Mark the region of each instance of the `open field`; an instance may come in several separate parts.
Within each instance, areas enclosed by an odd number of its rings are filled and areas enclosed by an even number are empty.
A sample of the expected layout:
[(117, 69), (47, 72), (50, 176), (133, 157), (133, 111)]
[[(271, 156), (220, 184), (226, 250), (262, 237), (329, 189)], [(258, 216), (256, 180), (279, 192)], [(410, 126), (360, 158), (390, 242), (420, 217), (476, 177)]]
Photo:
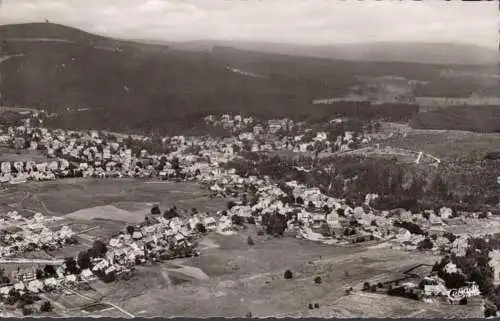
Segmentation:
[(464, 131), (438, 130), (423, 130), (413, 129), (408, 131), (406, 137), (396, 137), (385, 140), (380, 144), (394, 147), (426, 152), (442, 159), (454, 159), (467, 158), (482, 159), (486, 153), (500, 150), (500, 134), (496, 134), (476, 133)]
[(320, 318), (327, 317), (350, 318), (364, 317), (375, 318), (388, 318), (417, 317), (434, 318), (438, 317), (451, 318), (456, 318), (471, 317), (482, 318), (483, 314), (481, 302), (472, 302), (465, 306), (435, 303), (431, 304), (420, 301), (397, 297), (389, 297), (383, 294), (364, 292), (358, 291), (350, 295), (344, 296), (331, 303), (324, 305), (320, 305), (320, 309), (309, 310), (303, 313), (291, 315), (293, 317), (311, 317)]
[(225, 208), (227, 201), (222, 199), (209, 198), (209, 193), (204, 187), (196, 183), (186, 182), (169, 182), (161, 181), (145, 182), (141, 180), (129, 179), (66, 179), (57, 181), (45, 182), (37, 182), (7, 187), (0, 197), (0, 203), (8, 210), (35, 212), (40, 212), (47, 215), (62, 216), (69, 214), (67, 218), (92, 220), (90, 219), (104, 219), (127, 222), (137, 222), (142, 220), (153, 204), (158, 203), (163, 210), (175, 205), (180, 209), (189, 210), (194, 207), (200, 211), (213, 212)]
[(483, 236), (489, 234), (493, 234), (497, 233), (500, 229), (500, 221), (497, 217), (493, 217), (490, 219), (468, 219), (462, 218), (450, 221), (445, 228), (446, 231), (459, 235), (463, 234), (464, 235)]
[(124, 221), (132, 223), (140, 223), (144, 219), (144, 215), (139, 215), (139, 213), (131, 212), (123, 210), (111, 205), (104, 206), (100, 206), (79, 210), (64, 216), (67, 218), (86, 219), (92, 220), (93, 219), (105, 218), (111, 220)]
[(6, 147), (0, 147), (0, 162), (4, 162), (27, 161), (33, 161), (37, 163), (47, 162), (51, 160), (39, 152), (27, 149), (16, 151), (15, 149)]
[[(245, 316), (249, 311), (255, 316), (267, 316), (298, 313), (308, 310), (308, 304), (314, 301), (324, 305), (343, 297), (345, 287), (352, 286), (360, 290), (363, 282), (384, 274), (394, 278), (401, 277), (404, 270), (423, 262), (434, 263), (435, 258), (428, 254), (410, 253), (387, 249), (367, 251), (364, 246), (348, 247), (335, 247), (292, 238), (271, 239), (255, 235), (251, 228), (229, 237), (210, 234), (205, 243), (214, 243), (220, 247), (205, 248), (199, 257), (175, 260), (168, 263), (158, 265), (139, 267), (131, 279), (106, 285), (101, 283), (93, 285), (96, 290), (104, 295), (108, 301), (126, 308), (131, 314), (143, 316)], [(294, 280), (285, 280), (282, 275), (287, 268), (294, 272)], [(250, 246), (246, 244), (246, 235), (252, 235), (256, 245)], [(321, 285), (314, 284), (313, 278), (320, 275), (323, 281)], [(181, 269), (172, 269), (173, 265), (181, 266)]]

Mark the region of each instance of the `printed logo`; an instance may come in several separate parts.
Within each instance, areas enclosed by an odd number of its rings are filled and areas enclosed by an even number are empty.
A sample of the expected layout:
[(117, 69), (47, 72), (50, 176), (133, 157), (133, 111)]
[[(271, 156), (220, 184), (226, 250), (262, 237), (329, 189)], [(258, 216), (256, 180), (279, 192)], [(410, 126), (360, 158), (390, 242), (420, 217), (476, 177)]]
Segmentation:
[(448, 298), (452, 301), (459, 301), (465, 298), (481, 295), (478, 287), (476, 284), (472, 284), (472, 285), (468, 287), (464, 287), (457, 289), (453, 289), (448, 292)]

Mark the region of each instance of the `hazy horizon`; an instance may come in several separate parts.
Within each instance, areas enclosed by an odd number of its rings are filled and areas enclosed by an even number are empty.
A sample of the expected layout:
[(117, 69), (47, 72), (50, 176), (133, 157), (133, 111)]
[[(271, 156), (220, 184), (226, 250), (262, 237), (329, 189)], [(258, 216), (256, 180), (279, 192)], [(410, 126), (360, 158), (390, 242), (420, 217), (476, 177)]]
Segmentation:
[(3, 0), (0, 9), (0, 22), (4, 24), (48, 21), (82, 29), (86, 31), (117, 38), (172, 42), (217, 41), (255, 42), (294, 45), (312, 45), (317, 46), (330, 45), (403, 42), (410, 43), (444, 43), (473, 45), (494, 49), (498, 49), (498, 4), (493, 1), (467, 2), (449, 2), (430, 0), (424, 2), (354, 1), (314, 1), (296, 0), (236, 1), (214, 0), (109, 0)]
[(376, 44), (413, 44), (436, 45), (442, 44), (455, 45), (468, 45), (486, 49), (496, 50), (496, 47), (489, 47), (479, 44), (467, 42), (446, 42), (406, 41), (377, 41), (355, 42), (336, 43), (318, 44), (309, 44), (289, 42), (258, 40), (220, 39), (213, 39), (207, 38), (203, 39), (181, 40), (173, 41), (175, 40), (167, 40), (147, 38), (120, 38), (123, 40), (127, 40), (144, 41), (154, 43), (166, 43), (164, 44), (172, 43), (176, 43), (180, 44), (185, 43), (208, 42), (228, 42), (247, 43), (251, 44), (256, 43), (262, 44), (279, 45), (306, 46), (315, 46), (319, 47), (324, 46), (340, 46)]

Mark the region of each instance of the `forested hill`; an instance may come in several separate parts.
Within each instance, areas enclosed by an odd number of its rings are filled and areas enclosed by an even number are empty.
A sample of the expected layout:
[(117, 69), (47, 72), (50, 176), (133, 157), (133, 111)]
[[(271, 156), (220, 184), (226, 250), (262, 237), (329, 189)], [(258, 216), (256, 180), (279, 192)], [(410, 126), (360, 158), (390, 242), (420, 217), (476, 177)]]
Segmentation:
[(313, 112), (310, 105), (311, 99), (343, 95), (351, 87), (357, 84), (356, 74), (379, 75), (393, 74), (418, 79), (437, 78), (443, 66), (405, 63), (394, 63), (356, 62), (253, 52), (218, 46), (210, 51), (188, 51), (173, 49), (166, 45), (146, 44), (103, 37), (61, 25), (36, 23), (0, 26), (0, 77), (1, 105), (44, 109), (57, 115), (48, 121), (62, 127), (107, 129), (111, 130), (149, 132), (153, 130), (168, 131), (175, 127), (195, 125), (197, 119), (206, 114), (220, 112), (241, 112), (268, 117), (284, 116), (304, 117)]

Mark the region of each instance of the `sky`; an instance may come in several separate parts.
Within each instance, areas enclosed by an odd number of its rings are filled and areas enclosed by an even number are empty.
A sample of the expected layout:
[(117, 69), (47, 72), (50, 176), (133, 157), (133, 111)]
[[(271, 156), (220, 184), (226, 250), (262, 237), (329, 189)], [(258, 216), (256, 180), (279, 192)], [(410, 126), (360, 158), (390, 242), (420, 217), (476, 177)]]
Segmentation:
[(498, 49), (499, 37), (499, 11), (497, 1), (477, 1), (467, 2), (456, 0), (448, 2), (440, 0), (426, 0), (421, 2), (385, 0), (381, 1), (367, 0), (362, 1), (352, 0), (1, 0), (0, 24), (48, 21), (72, 26), (96, 33), (120, 38), (161, 40), (172, 41), (217, 40), (259, 41), (316, 45), (386, 41), (403, 41), (453, 43), (467, 43)]

